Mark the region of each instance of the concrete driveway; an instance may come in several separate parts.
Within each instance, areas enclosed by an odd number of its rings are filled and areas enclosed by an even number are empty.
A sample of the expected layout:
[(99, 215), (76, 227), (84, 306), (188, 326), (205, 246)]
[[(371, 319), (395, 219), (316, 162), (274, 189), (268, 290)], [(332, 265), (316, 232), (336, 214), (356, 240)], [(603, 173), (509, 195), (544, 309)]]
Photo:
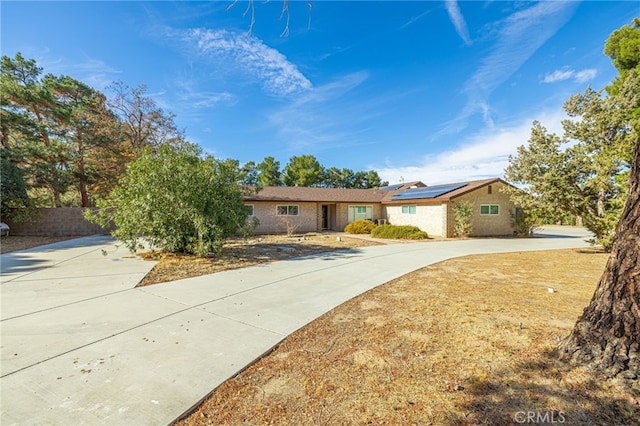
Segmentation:
[(550, 228), (542, 231), (539, 239), (482, 239), (405, 244), (393, 244), (294, 259), (140, 288), (133, 288), (155, 264), (132, 256), (109, 237), (87, 237), (0, 256), (1, 268), (1, 406), (0, 423), (4, 426), (16, 424), (73, 424), (154, 425), (170, 423), (196, 404), (213, 389), (270, 349), (289, 334), (352, 297), (407, 273), (442, 260), (472, 254), (585, 247), (588, 234), (581, 228)]

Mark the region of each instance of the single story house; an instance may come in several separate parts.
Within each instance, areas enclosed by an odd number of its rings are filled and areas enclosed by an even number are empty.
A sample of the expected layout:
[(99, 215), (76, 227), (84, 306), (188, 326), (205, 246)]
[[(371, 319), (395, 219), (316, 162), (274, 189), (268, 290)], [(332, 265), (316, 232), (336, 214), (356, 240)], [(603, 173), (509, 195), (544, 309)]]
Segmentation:
[(264, 187), (257, 193), (245, 197), (245, 203), (251, 215), (260, 221), (256, 233), (311, 232), (327, 230), (342, 231), (349, 222), (364, 219), (397, 225), (414, 225), (434, 236), (454, 237), (454, 205), (469, 200), (474, 206), (474, 212), (471, 220), (474, 236), (513, 235), (512, 219), (516, 206), (502, 190), (509, 183), (497, 178), (432, 186), (428, 186), (421, 182), (412, 182), (371, 189), (355, 189), (300, 187)]

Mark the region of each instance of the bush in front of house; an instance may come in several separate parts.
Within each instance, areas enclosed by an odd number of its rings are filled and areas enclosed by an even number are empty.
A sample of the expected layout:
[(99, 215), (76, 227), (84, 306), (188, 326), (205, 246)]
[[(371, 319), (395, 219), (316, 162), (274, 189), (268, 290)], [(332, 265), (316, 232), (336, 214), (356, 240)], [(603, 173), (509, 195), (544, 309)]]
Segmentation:
[(239, 168), (232, 162), (219, 160), (209, 156), (204, 157), (200, 146), (188, 144), (177, 147), (165, 144), (155, 149), (145, 148), (137, 159), (130, 163), (125, 174), (120, 178), (119, 185), (106, 197), (97, 201), (98, 211), (87, 210), (84, 217), (105, 227), (115, 224), (114, 237), (123, 242), (132, 252), (146, 245), (172, 252), (206, 255), (219, 252), (227, 239), (247, 225), (248, 211), (243, 201), (244, 188), (239, 185)]
[(344, 232), (352, 234), (370, 234), (377, 226), (375, 223), (369, 220), (360, 220), (349, 223), (345, 228)]
[(474, 208), (474, 204), (468, 201), (464, 201), (460, 203), (454, 203), (453, 207), (454, 215), (454, 231), (456, 236), (460, 238), (465, 238), (469, 237), (472, 232), (473, 228), (472, 229), (471, 219), (473, 215)]
[(428, 238), (428, 234), (417, 227), (406, 225), (396, 225), (386, 224), (376, 227), (371, 233), (372, 237), (390, 239), (407, 239), (416, 240)]

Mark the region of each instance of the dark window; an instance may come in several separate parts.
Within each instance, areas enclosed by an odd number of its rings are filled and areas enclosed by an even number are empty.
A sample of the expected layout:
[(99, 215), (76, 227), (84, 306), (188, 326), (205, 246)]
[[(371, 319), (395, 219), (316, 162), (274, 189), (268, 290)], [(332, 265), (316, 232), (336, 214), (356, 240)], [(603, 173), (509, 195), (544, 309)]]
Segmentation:
[(296, 205), (278, 205), (277, 208), (277, 215), (297, 216), (298, 214), (298, 206)]

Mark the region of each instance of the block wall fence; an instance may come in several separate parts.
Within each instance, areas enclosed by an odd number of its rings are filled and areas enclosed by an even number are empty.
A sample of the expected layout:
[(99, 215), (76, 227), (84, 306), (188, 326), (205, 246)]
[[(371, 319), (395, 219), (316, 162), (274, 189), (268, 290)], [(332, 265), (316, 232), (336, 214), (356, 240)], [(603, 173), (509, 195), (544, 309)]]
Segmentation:
[(69, 208), (45, 208), (37, 209), (33, 219), (28, 222), (22, 222), (18, 223), (7, 220), (6, 222), (10, 227), (10, 235), (25, 236), (85, 236), (99, 234), (108, 235), (113, 228), (103, 228), (86, 220), (83, 215), (86, 209), (78, 207), (71, 207)]

